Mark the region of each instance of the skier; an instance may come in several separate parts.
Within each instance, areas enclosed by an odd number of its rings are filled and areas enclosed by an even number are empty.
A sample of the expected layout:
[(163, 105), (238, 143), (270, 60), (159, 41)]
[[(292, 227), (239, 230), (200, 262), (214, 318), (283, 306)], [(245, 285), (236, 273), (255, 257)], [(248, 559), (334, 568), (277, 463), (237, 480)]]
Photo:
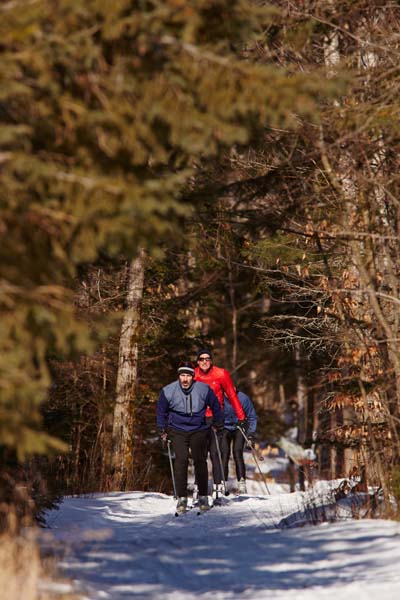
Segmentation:
[[(238, 426), (238, 419), (228, 399), (225, 397), (224, 414), (224, 428), (221, 443), (221, 451), (225, 480), (228, 481), (229, 461), (232, 449), (237, 479), (237, 488), (240, 494), (247, 494), (246, 479), (246, 471), (243, 454), (245, 445), (245, 439)], [(236, 390), (247, 419), (248, 429), (246, 436), (250, 443), (253, 442), (257, 424), (257, 416), (252, 401), (247, 395), (240, 391)]]
[[(236, 394), (235, 388), (230, 375), (228, 371), (213, 364), (212, 352), (208, 349), (200, 349), (197, 354), (197, 366), (195, 370), (195, 374), (196, 380), (207, 384), (211, 387), (218, 399), (222, 409), (224, 408), (224, 395), (229, 399), (238, 419), (238, 423), (246, 430), (246, 418), (241, 404)], [(220, 504), (223, 491), (222, 481), (223, 473), (221, 467), (217, 443), (214, 432), (210, 431), (209, 442), (209, 449), (212, 466), (213, 478), (213, 497), (215, 505)], [(210, 420), (214, 412), (210, 409), (207, 409), (206, 416)], [(219, 445), (222, 435), (222, 429), (217, 437)]]
[[(181, 362), (178, 368), (178, 379), (163, 388), (160, 393), (157, 405), (157, 424), (162, 442), (171, 441), (175, 455), (175, 461), (174, 470), (178, 500), (176, 509), (178, 514), (187, 511), (187, 487), (189, 448), (193, 460), (196, 480), (199, 492), (199, 509), (202, 513), (210, 507), (208, 500), (208, 478), (207, 455), (209, 432), (211, 424), (218, 430), (223, 430), (223, 413), (217, 398), (213, 391), (208, 385), (194, 380), (195, 371), (194, 366), (191, 362)], [(210, 423), (205, 417), (207, 408), (212, 411), (213, 418)]]

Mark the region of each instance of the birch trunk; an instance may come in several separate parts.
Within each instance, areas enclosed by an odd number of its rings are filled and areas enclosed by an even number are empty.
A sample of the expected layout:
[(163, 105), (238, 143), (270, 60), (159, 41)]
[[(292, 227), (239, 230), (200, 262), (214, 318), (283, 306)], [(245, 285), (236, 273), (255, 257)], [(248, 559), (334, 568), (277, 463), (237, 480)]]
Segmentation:
[(127, 484), (132, 470), (132, 446), (131, 439), (132, 435), (133, 415), (132, 409), (136, 391), (138, 354), (138, 334), (140, 319), (140, 309), (143, 296), (145, 264), (145, 250), (141, 249), (138, 256), (131, 263), (129, 269), (127, 304), (126, 312), (122, 323), (119, 348), (118, 368), (115, 405), (113, 415), (112, 446), (112, 459), (113, 488), (123, 489)]
[(308, 414), (307, 407), (308, 409), (307, 387), (304, 380), (303, 369), (304, 368), (300, 348), (296, 347), (295, 353), (296, 371), (296, 396), (298, 408), (298, 432), (297, 439), (300, 445), (304, 445), (306, 443), (307, 433), (307, 424)]
[[(340, 61), (339, 38), (337, 30), (333, 30), (324, 38), (324, 58), (328, 76), (333, 76), (336, 72)], [(329, 474), (332, 479), (335, 478), (337, 469), (337, 447), (331, 446), (326, 454), (327, 458), (329, 455)], [(329, 415), (330, 425), (330, 429), (334, 431), (336, 428), (336, 415), (334, 411)], [(334, 101), (335, 105), (337, 106), (338, 102)]]

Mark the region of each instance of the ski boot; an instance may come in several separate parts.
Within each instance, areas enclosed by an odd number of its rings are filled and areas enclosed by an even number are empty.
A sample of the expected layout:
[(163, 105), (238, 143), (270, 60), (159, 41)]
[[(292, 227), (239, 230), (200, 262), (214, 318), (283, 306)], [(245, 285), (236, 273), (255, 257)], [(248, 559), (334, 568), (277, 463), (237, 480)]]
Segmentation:
[(238, 493), (241, 494), (247, 494), (247, 490), (246, 481), (244, 478), (242, 478), (238, 480)]
[(200, 496), (198, 497), (199, 505), (199, 512), (202, 513), (208, 511), (211, 507), (209, 503), (209, 501), (208, 496)]
[(178, 514), (182, 514), (186, 512), (187, 510), (187, 505), (188, 501), (187, 497), (179, 497), (178, 500), (176, 507), (176, 513)]
[(216, 506), (220, 506), (222, 505), (223, 487), (221, 483), (219, 484), (213, 484), (213, 491), (212, 495), (213, 499), (213, 505)]

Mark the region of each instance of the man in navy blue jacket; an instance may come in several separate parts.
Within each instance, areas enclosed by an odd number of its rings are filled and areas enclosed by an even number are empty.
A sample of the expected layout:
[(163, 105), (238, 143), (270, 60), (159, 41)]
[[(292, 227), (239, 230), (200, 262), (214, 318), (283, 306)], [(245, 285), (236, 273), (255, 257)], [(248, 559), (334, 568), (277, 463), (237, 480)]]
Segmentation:
[[(226, 482), (228, 478), (229, 461), (232, 447), (236, 470), (236, 474), (238, 483), (238, 491), (241, 493), (247, 493), (246, 482), (246, 470), (243, 455), (245, 439), (238, 427), (238, 420), (236, 414), (227, 398), (225, 398), (224, 413), (225, 417), (224, 426), (221, 443), (221, 454), (224, 471), (224, 475)], [(249, 397), (241, 391), (236, 392), (245, 413), (248, 427), (246, 437), (251, 441), (253, 440), (257, 425), (257, 416), (253, 405)]]
[(205, 413), (209, 406), (213, 412), (213, 424), (218, 430), (222, 430), (224, 423), (224, 416), (219, 401), (210, 387), (206, 384), (194, 380), (195, 371), (191, 362), (183, 362), (178, 368), (178, 379), (166, 386), (161, 390), (157, 405), (157, 426), (160, 431), (161, 439), (166, 440), (171, 440), (175, 454), (175, 460), (174, 471), (178, 498), (177, 511), (184, 512), (187, 507), (187, 478), (189, 455), (189, 448), (193, 460), (196, 481), (199, 493), (199, 509), (203, 511), (209, 509), (208, 496), (208, 476), (207, 459), (209, 426), (206, 422)]

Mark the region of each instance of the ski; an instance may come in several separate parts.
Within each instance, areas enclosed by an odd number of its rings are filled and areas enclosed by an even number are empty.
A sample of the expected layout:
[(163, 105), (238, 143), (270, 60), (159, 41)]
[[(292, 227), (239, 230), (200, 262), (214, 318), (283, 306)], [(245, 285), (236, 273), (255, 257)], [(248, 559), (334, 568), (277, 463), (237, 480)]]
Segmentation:
[(199, 516), (210, 511), (212, 508), (212, 506), (210, 506), (207, 510), (199, 511), (201, 510), (197, 511), (197, 516)]
[(199, 504), (197, 500), (196, 500), (191, 504), (187, 504), (186, 510), (182, 511), (177, 511), (176, 509), (175, 514), (174, 512), (175, 517), (179, 517), (189, 513), (194, 509), (197, 509), (195, 514), (199, 515), (205, 512), (207, 512), (215, 505), (213, 504), (208, 505), (207, 509), (202, 511), (199, 508)]
[(225, 506), (229, 504), (231, 499), (226, 496), (221, 496), (223, 495), (219, 496), (217, 497), (219, 498), (215, 498), (214, 497), (212, 506), (214, 507), (218, 507)]
[(209, 511), (213, 506), (214, 505), (210, 505), (207, 509), (208, 510), (202, 510), (204, 511), (199, 510), (198, 506), (194, 505), (188, 505), (187, 509), (185, 511), (181, 512), (175, 511), (174, 515), (176, 516), (174, 517), (180, 517), (189, 513), (195, 508), (197, 509), (196, 514), (199, 515)]
[(186, 510), (182, 512), (175, 511), (175, 517), (178, 517), (186, 514), (191, 512), (192, 509), (196, 507), (196, 505), (192, 504), (188, 504)]
[[(175, 512), (174, 516), (177, 517), (181, 517), (190, 513), (192, 508), (195, 508), (193, 507), (192, 507), (187, 510), (183, 512)], [(198, 516), (205, 513), (212, 509), (211, 505), (207, 510), (203, 511), (197, 510), (196, 514)]]
[(180, 512), (176, 511), (175, 513), (175, 517), (178, 517), (183, 516), (191, 512), (191, 507), (189, 508), (188, 506), (188, 509), (183, 512)]

